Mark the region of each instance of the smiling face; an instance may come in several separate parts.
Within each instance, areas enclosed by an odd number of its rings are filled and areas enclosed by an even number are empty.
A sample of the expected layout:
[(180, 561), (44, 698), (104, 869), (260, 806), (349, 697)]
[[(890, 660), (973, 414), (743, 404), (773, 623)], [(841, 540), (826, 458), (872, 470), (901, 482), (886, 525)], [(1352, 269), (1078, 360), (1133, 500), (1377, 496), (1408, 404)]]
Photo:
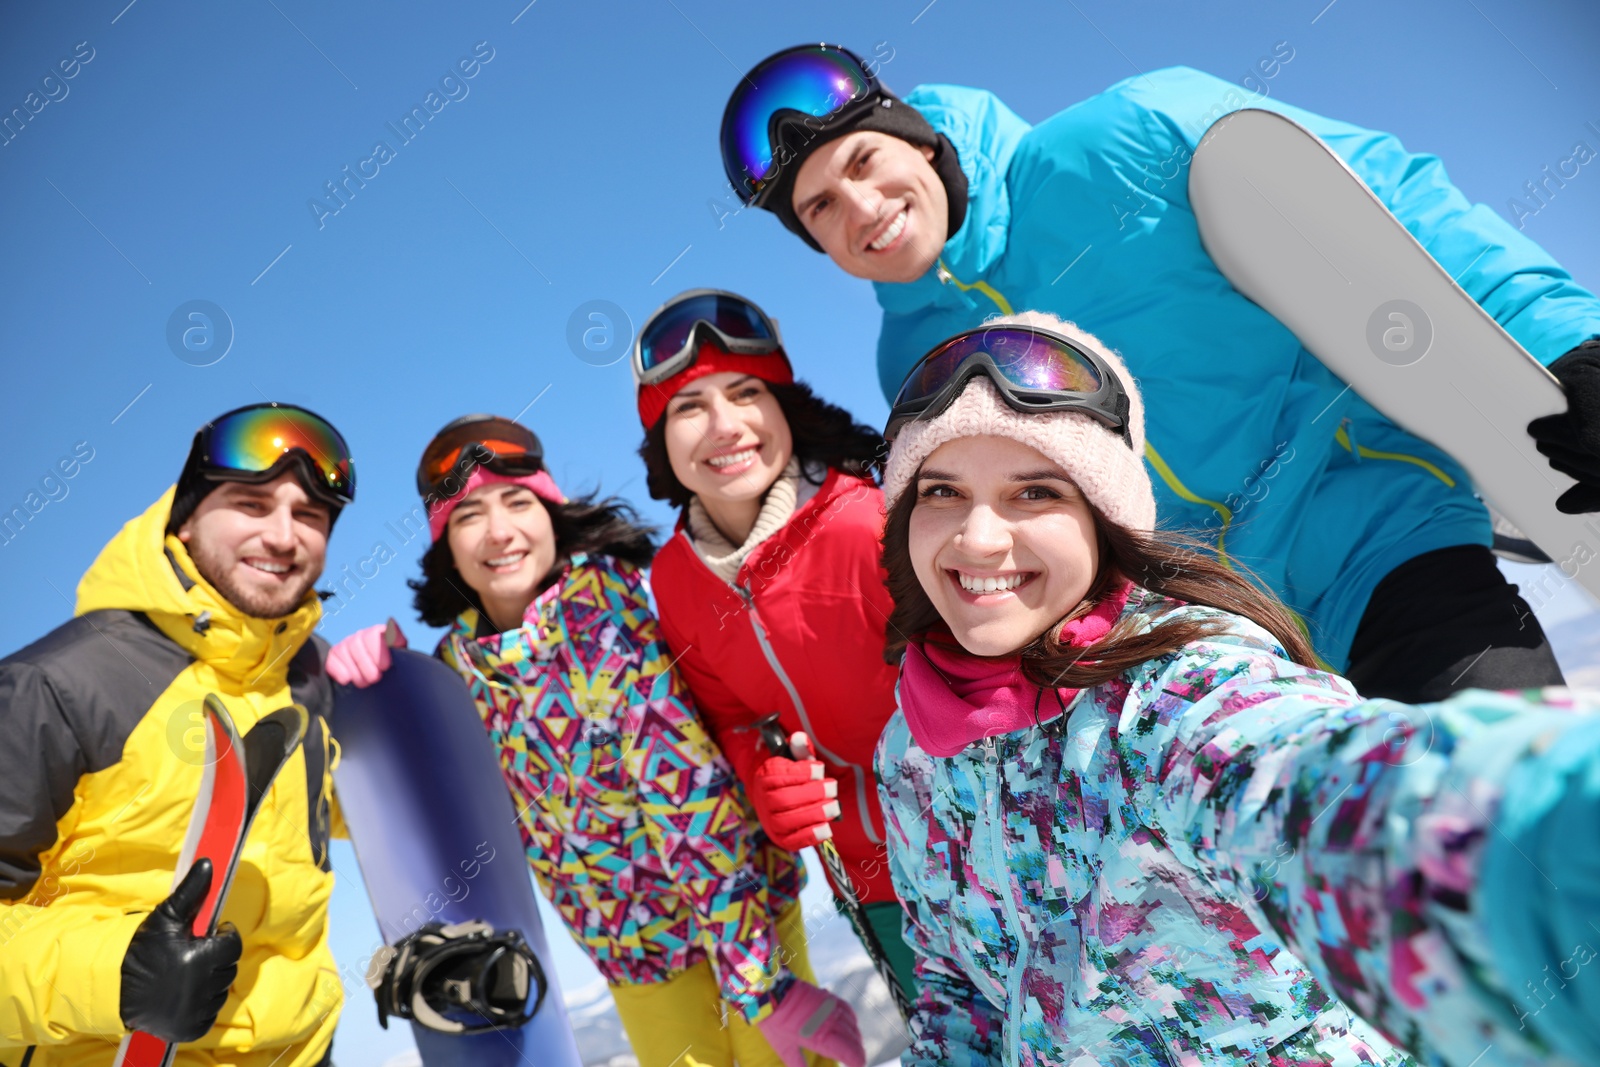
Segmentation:
[(791, 203), (797, 217), (835, 263), (852, 276), (883, 282), (912, 282), (923, 276), (935, 263), (949, 235), (948, 195), (931, 162), (935, 150), (877, 131), (858, 131), (822, 144), (807, 157), (795, 179)]
[(492, 483), (475, 487), (450, 513), (446, 533), (454, 564), (468, 586), (477, 594), (491, 620), (501, 632), (516, 627), (555, 563), (557, 546), (550, 515), (540, 498), (523, 485)]
[(1017, 652), (1080, 605), (1094, 581), (1100, 560), (1093, 515), (1086, 500), (1061, 468), (1034, 449), (1005, 437), (981, 436), (948, 441), (927, 458), (910, 490), (917, 494), (908, 529), (908, 551), (919, 583), (960, 644), (974, 655), (997, 656)]
[(672, 471), (685, 488), (697, 497), (719, 529), (737, 544), (744, 540), (758, 515), (762, 497), (782, 473), (794, 452), (790, 427), (776, 397), (762, 379), (732, 371), (713, 373), (692, 381), (672, 397), (665, 414), (665, 443)]
[(223, 481), (203, 498), (177, 532), (203, 578), (245, 615), (261, 618), (280, 618), (294, 611), (323, 570), (332, 518), (330, 507), (311, 498), (291, 471), (260, 485)]

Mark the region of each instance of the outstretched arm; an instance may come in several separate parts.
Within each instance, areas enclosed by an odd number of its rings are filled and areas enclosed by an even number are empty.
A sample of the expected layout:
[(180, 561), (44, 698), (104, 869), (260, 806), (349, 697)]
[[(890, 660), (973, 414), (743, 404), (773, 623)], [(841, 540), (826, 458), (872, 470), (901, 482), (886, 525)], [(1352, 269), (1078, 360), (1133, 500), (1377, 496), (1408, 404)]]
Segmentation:
[[(1119, 742), (1123, 763), (1143, 770), (1132, 785), (1135, 805), (1186, 862), (1198, 865), (1277, 931), (1328, 988), (1397, 1043), (1428, 1059), (1453, 1064), (1593, 1062), (1600, 1051), (1592, 999), (1600, 994), (1600, 967), (1585, 975), (1573, 963), (1585, 945), (1600, 946), (1592, 859), (1600, 834), (1600, 791), (1584, 784), (1600, 775), (1600, 706), (1578, 702), (1533, 704), (1513, 695), (1468, 690), (1441, 704), (1413, 707), (1386, 700), (1362, 701), (1343, 679), (1286, 662), (1265, 632), (1239, 620), (1235, 631), (1196, 643), (1154, 665), (1138, 681), (1123, 711)], [(1528, 840), (1545, 841), (1549, 822), (1530, 790), (1554, 793), (1566, 806), (1573, 851), (1534, 855), (1505, 835), (1512, 820)], [(1555, 998), (1534, 996), (1523, 979), (1563, 965), (1574, 979)], [(1536, 916), (1524, 897), (1543, 893)]]
[(1126, 147), (1145, 173), (1153, 176), (1138, 189), (1138, 198), (1156, 197), (1187, 208), (1187, 167), (1195, 147), (1219, 115), (1239, 107), (1261, 108), (1282, 114), (1310, 130), (1336, 152), (1462, 288), (1534, 356), (1546, 365), (1600, 332), (1600, 299), (1573, 279), (1551, 255), (1520, 230), (1528, 214), (1518, 210), (1519, 197), (1507, 204), (1514, 221), (1507, 221), (1486, 205), (1472, 203), (1450, 180), (1440, 159), (1432, 154), (1409, 152), (1395, 136), (1333, 119), (1273, 99), (1241, 92), (1237, 86), (1191, 68), (1172, 68), (1128, 81), (1121, 89), (1130, 105), (1142, 109), (1147, 143)]

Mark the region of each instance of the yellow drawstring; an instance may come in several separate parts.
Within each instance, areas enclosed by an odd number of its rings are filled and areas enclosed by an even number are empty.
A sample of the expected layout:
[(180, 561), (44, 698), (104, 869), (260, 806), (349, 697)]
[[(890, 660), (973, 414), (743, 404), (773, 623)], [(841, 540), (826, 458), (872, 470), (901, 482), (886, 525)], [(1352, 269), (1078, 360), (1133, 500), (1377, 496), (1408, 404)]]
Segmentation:
[(1145, 444), (1145, 458), (1172, 491), (1184, 500), (1212, 508), (1223, 519), (1217, 542), (1217, 551), (1220, 562), (1229, 569), (1233, 569), (1225, 551), (1225, 537), (1233, 517), (1231, 510), (1223, 503), (1200, 497), (1185, 486), (1148, 440)]
[(1455, 480), (1435, 465), (1425, 459), (1407, 454), (1374, 450), (1353, 443), (1345, 428), (1342, 424), (1336, 431), (1336, 441), (1347, 451), (1351, 451), (1360, 458), (1368, 458), (1412, 463), (1426, 470), (1440, 480), (1448, 487), (1455, 487)]
[(1015, 314), (1011, 305), (1004, 296), (983, 280), (972, 283), (964, 283), (950, 272), (941, 259), (937, 265), (938, 276), (942, 282), (949, 282), (962, 291), (976, 290), (990, 299), (997, 307), (1003, 316), (1011, 316)]

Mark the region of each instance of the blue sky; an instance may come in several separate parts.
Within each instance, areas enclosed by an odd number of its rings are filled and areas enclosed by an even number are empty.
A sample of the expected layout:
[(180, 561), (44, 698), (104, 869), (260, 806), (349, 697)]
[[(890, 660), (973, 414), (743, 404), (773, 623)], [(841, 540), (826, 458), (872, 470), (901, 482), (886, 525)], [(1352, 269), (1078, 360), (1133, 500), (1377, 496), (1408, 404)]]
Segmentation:
[[(619, 349), (580, 357), (567, 344), (568, 321), (587, 301), (610, 301), (636, 323), (676, 290), (707, 284), (746, 292), (779, 318), (800, 374), (869, 423), (886, 414), (872, 370), (877, 314), (868, 284), (844, 277), (761, 212), (735, 213), (714, 146), (722, 105), (739, 72), (776, 48), (820, 38), (892, 55), (881, 76), (901, 92), (925, 80), (986, 86), (1032, 122), (1137, 72), (1181, 62), (1240, 83), (1284, 42), (1293, 55), (1263, 86), (1277, 99), (1398, 134), (1409, 148), (1437, 153), (1465, 193), (1512, 218), (1509, 200), (1584, 144), (1600, 152), (1600, 12), (1590, 5), (1549, 0), (1274, 0), (1270, 3), (1073, 0), (1053, 4), (970, 0), (756, 5), (690, 0), (437, 4), (243, 0), (235, 4), (100, 0), (9, 8), (0, 38), (0, 115), (33, 102), (39, 112), (0, 135), (0, 339), (7, 401), (0, 425), (0, 512), (24, 502), (63, 456), (93, 454), (0, 552), (0, 652), (16, 649), (67, 617), (76, 580), (120, 523), (147, 506), (174, 477), (195, 426), (224, 409), (266, 398), (304, 403), (334, 420), (356, 450), (360, 500), (339, 522), (329, 572), (358, 568), (382, 540), (396, 554), (323, 629), (331, 639), (392, 614), (423, 644), (404, 584), (424, 546), (390, 530), (415, 504), (410, 473), (429, 434), (457, 414), (484, 409), (521, 417), (544, 437), (557, 479), (570, 491), (600, 488), (630, 497), (661, 524), (672, 517), (644, 496), (630, 383)], [(1583, 283), (1600, 286), (1600, 163), (1587, 163), (1522, 224)], [(168, 342), (168, 320), (192, 300), (221, 308), (233, 336), (225, 355), (179, 359)], [(370, 949), (370, 924), (347, 850), (334, 912), (341, 963)], [(356, 1003), (341, 1038), (340, 1064), (381, 1063), (404, 1035), (373, 1039), (370, 1003)], [(433, 91), (444, 104), (408, 142), (390, 129)], [(376, 141), (393, 149), (334, 202), (324, 187), (373, 161)], [(559, 930), (568, 980), (586, 979)]]

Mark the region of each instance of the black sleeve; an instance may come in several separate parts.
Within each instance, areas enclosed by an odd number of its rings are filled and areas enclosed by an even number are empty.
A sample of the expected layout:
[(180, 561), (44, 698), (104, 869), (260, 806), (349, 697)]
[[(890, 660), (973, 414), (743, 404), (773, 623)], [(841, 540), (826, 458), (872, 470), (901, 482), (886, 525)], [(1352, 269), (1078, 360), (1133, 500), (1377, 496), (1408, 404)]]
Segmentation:
[(57, 824), (70, 808), (81, 776), (105, 770), (121, 761), (125, 740), (192, 658), (140, 613), (108, 609), (76, 617), (25, 648), (0, 661), (0, 900), (15, 900), (27, 895), (40, 873), (39, 855), (56, 844)]
[(314, 862), (324, 871), (331, 870), (328, 841), (332, 835), (332, 793), (329, 787), (329, 720), (333, 709), (334, 685), (324, 668), (330, 645), (314, 633), (290, 661), (288, 680), (292, 699), (306, 708), (309, 718), (307, 733), (303, 743), (308, 807), (308, 839)]
[(89, 770), (89, 761), (69, 723), (62, 700), (44, 670), (27, 662), (0, 663), (0, 899), (16, 901), (27, 894), (40, 874), (39, 856), (56, 843), (57, 824), (71, 807), (79, 778)]

